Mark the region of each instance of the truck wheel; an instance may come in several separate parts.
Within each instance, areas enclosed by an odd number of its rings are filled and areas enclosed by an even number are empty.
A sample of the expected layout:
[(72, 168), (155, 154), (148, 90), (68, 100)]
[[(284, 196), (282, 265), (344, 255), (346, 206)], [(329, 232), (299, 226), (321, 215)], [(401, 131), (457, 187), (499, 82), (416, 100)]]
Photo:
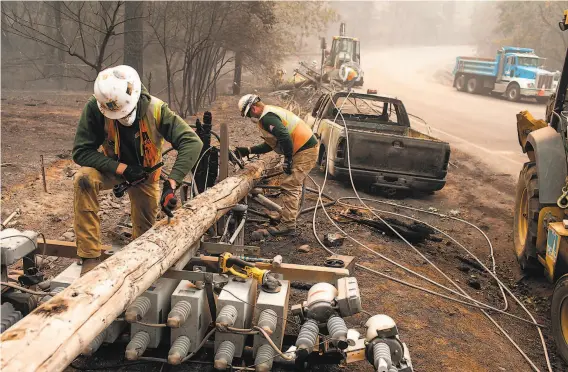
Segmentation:
[(507, 99), (511, 101), (515, 102), (519, 101), (521, 97), (520, 92), (520, 88), (518, 84), (514, 83), (512, 83), (507, 87), (506, 94)]
[(459, 75), (461, 76), (458, 76), (455, 82), (455, 86), (457, 90), (461, 92), (465, 91), (466, 87), (466, 83), (465, 76), (463, 75)]
[(321, 156), (321, 160), (320, 165), (324, 165), (323, 166), (324, 175), (327, 171), (328, 173), (328, 179), (332, 180), (335, 178), (331, 171), (328, 171), (328, 170), (327, 151), (324, 149), (322, 154)]
[(477, 78), (473, 77), (469, 78), (471, 79), (468, 79), (466, 88), (467, 92), (471, 94), (475, 94), (478, 93), (479, 89), (479, 81)]
[(525, 163), (519, 175), (516, 192), (513, 233), (514, 251), (516, 258), (523, 270), (534, 270), (540, 266), (536, 257), (536, 248), (537, 232), (539, 213), (542, 208), (538, 198), (538, 183), (536, 163)]
[(568, 275), (564, 275), (556, 283), (552, 297), (551, 312), (552, 333), (557, 347), (557, 351), (565, 362), (568, 362)]

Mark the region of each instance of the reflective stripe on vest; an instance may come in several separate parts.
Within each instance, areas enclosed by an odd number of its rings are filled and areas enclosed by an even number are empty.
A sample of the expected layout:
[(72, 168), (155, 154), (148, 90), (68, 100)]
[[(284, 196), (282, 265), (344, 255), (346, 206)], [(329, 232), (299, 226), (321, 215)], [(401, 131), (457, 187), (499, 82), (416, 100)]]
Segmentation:
[[(139, 120), (140, 140), (140, 154), (143, 158), (143, 167), (152, 167), (162, 161), (162, 147), (164, 140), (159, 131), (159, 127), (161, 123), (161, 109), (164, 102), (157, 98), (152, 96), (147, 109), (143, 117)], [(106, 139), (102, 146), (104, 154), (108, 157), (118, 160), (120, 159), (120, 140), (117, 125), (120, 125), (117, 120), (109, 119), (105, 117), (105, 127)], [(158, 168), (150, 177), (151, 180), (158, 181), (160, 176), (160, 171)]]
[[(272, 113), (278, 116), (290, 134), (293, 144), (293, 154), (294, 154), (309, 141), (313, 134), (311, 130), (303, 120), (293, 113), (281, 107), (269, 105), (265, 105), (264, 109), (260, 118), (261, 120), (267, 113)], [(273, 148), (276, 152), (281, 154), (282, 152), (278, 144), (275, 136), (263, 128), (261, 123), (259, 121), (258, 125), (261, 132), (261, 135), (267, 144)]]

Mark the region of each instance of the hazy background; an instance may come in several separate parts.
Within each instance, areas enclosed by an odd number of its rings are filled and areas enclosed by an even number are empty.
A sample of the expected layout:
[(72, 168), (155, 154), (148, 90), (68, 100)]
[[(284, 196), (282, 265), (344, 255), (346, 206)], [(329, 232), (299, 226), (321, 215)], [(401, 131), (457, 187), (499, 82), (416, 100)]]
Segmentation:
[[(560, 69), (568, 42), (568, 36), (560, 31), (557, 25), (568, 2), (403, 1), (361, 2), (355, 1), (323, 2), (47, 2), (2, 2), (1, 70), (2, 74), (2, 89), (50, 89), (89, 90), (98, 71), (114, 64), (129, 63), (141, 72), (143, 82), (153, 91), (167, 98), (180, 111), (190, 113), (214, 99), (216, 94), (230, 92), (236, 67), (242, 72), (243, 86), (261, 84), (268, 80), (278, 67), (286, 67), (289, 76), (299, 60), (313, 60), (320, 54), (319, 37), (326, 37), (329, 48), (331, 36), (338, 34), (340, 22), (346, 22), (348, 35), (360, 38), (363, 70), (378, 67), (370, 56), (374, 53), (400, 48), (448, 46), (467, 46), (466, 53), (491, 57), (500, 46), (509, 45), (535, 48), (538, 55), (546, 59), (545, 65), (548, 70)], [(431, 74), (440, 74), (439, 70), (451, 70), (456, 55), (446, 57)], [(409, 57), (418, 60), (425, 58), (422, 51)], [(202, 91), (202, 97), (193, 97), (195, 91)], [(436, 53), (436, 49), (429, 49), (428, 53)]]

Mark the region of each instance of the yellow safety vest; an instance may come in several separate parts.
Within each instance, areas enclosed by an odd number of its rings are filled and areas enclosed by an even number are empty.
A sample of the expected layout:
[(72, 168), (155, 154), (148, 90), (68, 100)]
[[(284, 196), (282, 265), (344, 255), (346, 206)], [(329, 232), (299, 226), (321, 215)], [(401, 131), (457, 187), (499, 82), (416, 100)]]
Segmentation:
[[(162, 161), (162, 147), (164, 139), (158, 129), (161, 123), (161, 109), (164, 102), (155, 97), (151, 96), (150, 102), (146, 111), (140, 120), (139, 124), (140, 134), (140, 153), (143, 157), (143, 167), (152, 167)], [(105, 155), (114, 159), (120, 159), (120, 140), (117, 125), (120, 125), (117, 120), (109, 119), (105, 117), (105, 128), (106, 139), (103, 143), (102, 148)], [(158, 169), (149, 177), (154, 181), (158, 181), (160, 176), (160, 170)]]
[[(265, 105), (264, 109), (260, 118), (261, 120), (267, 113), (272, 113), (278, 116), (290, 134), (293, 144), (293, 154), (296, 154), (297, 151), (309, 141), (313, 134), (311, 130), (305, 122), (293, 113), (281, 107), (269, 105)], [(278, 144), (275, 136), (263, 128), (261, 123), (259, 121), (258, 126), (261, 132), (261, 136), (268, 145), (273, 148), (275, 152), (282, 154), (282, 150)]]

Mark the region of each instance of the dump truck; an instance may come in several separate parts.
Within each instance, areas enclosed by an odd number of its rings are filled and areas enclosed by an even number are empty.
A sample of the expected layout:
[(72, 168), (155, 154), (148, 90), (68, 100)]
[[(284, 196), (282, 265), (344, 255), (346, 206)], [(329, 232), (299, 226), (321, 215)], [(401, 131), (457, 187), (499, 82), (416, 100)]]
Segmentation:
[[(528, 111), (523, 111), (517, 115), (517, 128), (519, 144), (529, 160), (524, 164), (519, 175), (516, 192), (513, 232), (514, 252), (522, 269), (532, 271), (544, 269), (544, 273), (547, 279), (555, 284), (551, 305), (551, 315), (552, 333), (560, 356), (568, 363), (568, 198), (568, 180), (567, 176), (568, 162), (567, 154), (568, 142), (567, 138), (568, 110), (567, 92), (568, 86), (568, 48), (556, 93), (551, 96), (547, 107), (545, 120), (537, 120)], [(564, 20), (558, 24), (563, 32), (568, 29), (567, 10), (564, 14)]]
[[(318, 163), (327, 168), (329, 176), (348, 181), (351, 174), (356, 184), (389, 189), (399, 189), (432, 192), (442, 189), (446, 182), (450, 152), (450, 144), (419, 132), (411, 128), (408, 114), (402, 101), (392, 97), (380, 96), (373, 92), (359, 93), (344, 91), (335, 92), (331, 91), (321, 95), (311, 111), (304, 119), (320, 140)], [(347, 151), (349, 151), (350, 169), (348, 164)]]
[(462, 56), (457, 57), (453, 72), (454, 76), (453, 86), (460, 92), (477, 93), (489, 93), (504, 94), (509, 101), (518, 101), (523, 97), (534, 97), (539, 103), (545, 103), (555, 90), (557, 83), (557, 74), (540, 68), (543, 59), (536, 55), (534, 49), (506, 46), (498, 50), (495, 58), (466, 57)]

